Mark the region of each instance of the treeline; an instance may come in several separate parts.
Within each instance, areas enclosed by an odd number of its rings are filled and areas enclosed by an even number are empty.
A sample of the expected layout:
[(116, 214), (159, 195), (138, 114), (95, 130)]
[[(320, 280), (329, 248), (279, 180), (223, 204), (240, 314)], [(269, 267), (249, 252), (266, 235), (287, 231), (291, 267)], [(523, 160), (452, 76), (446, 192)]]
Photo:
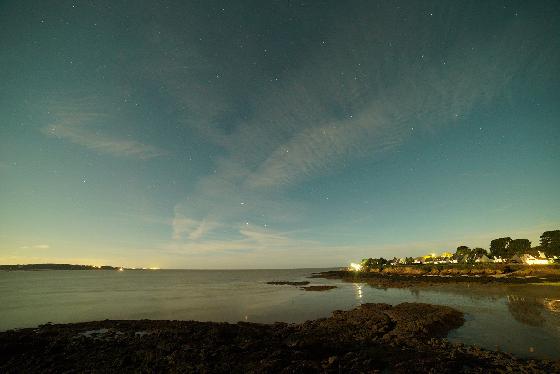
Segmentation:
[(526, 255), (542, 258), (542, 254), (552, 261), (556, 262), (560, 262), (560, 230), (555, 230), (551, 231), (545, 231), (540, 237), (540, 245), (531, 248), (531, 242), (527, 239), (513, 239), (509, 237), (500, 238), (491, 240), (489, 251), (481, 247), (471, 248), (464, 245), (458, 246), (454, 254), (445, 252), (437, 257), (435, 254), (418, 257), (407, 257), (399, 259), (388, 260), (383, 258), (370, 258), (362, 259), (359, 266), (364, 269), (371, 269), (385, 266), (386, 265), (408, 265), (422, 263), (463, 263), (490, 262), (490, 258), (497, 259), (507, 262), (516, 256), (520, 257)]
[(118, 267), (106, 266), (101, 266), (99, 267), (91, 265), (60, 264), (19, 264), (17, 265), (0, 265), (0, 270), (8, 270), (12, 271), (19, 270), (118, 270)]
[(527, 239), (514, 239), (507, 237), (495, 239), (490, 242), (490, 255), (493, 257), (498, 257), (507, 259), (517, 255), (529, 254), (537, 256), (539, 252), (543, 252), (548, 257), (560, 256), (560, 230), (556, 230), (552, 231), (545, 231), (540, 237), (540, 245), (531, 248), (531, 242)]
[(490, 241), (489, 251), (482, 248), (476, 248), (472, 249), (466, 246), (459, 246), (456, 251), (454, 257), (458, 258), (466, 256), (473, 258), (479, 257), (485, 255), (493, 258), (510, 259), (516, 256), (520, 256), (528, 254), (538, 258), (542, 252), (547, 258), (554, 258), (560, 256), (560, 230), (555, 230), (551, 231), (545, 231), (540, 237), (540, 245), (531, 248), (531, 241), (527, 239), (513, 239), (510, 237), (506, 237), (494, 239)]

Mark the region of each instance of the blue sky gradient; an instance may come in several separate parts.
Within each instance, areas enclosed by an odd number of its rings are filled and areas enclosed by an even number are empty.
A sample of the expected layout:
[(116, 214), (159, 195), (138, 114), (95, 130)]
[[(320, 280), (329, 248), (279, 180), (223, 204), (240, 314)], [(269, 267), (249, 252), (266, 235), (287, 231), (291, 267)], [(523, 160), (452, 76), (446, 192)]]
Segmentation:
[(29, 1), (3, 1), (0, 12), (0, 263), (62, 262), (172, 268), (266, 268), (338, 266), (366, 257), (390, 257), (454, 250), (459, 244), (488, 247), (490, 239), (503, 236), (529, 238), (535, 245), (541, 232), (560, 228), (560, 105), (560, 4), (556, 1), (453, 2), (449, 1), (346, 2), (330, 1), (293, 2), (147, 1), (62, 1), (52, 5)]

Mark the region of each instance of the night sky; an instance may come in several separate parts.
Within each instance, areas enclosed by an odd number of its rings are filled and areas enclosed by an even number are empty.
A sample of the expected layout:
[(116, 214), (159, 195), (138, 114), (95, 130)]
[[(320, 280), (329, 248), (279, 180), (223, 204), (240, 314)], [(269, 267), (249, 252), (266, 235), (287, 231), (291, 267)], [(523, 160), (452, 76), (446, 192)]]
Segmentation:
[(536, 245), (541, 232), (560, 228), (560, 1), (542, 1), (54, 1), (17, 0), (0, 2), (0, 264), (52, 262), (176, 268), (268, 268), (337, 266), (366, 257), (417, 255), (455, 249), (459, 244), (488, 247), (490, 239), (502, 236), (528, 238)]

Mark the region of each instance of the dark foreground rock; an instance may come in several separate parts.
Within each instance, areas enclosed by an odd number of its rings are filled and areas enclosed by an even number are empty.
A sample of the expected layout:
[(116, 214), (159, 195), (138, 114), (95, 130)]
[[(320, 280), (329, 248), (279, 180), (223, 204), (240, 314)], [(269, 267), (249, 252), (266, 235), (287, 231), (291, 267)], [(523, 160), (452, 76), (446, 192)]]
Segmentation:
[(394, 307), (386, 304), (366, 304), (349, 311), (335, 311), (330, 318), (320, 319), (298, 324), (277, 323), (270, 325), (239, 322), (235, 324), (186, 321), (104, 321), (57, 325), (43, 325), (35, 329), (24, 329), (0, 333), (0, 373), (42, 372), (175, 372), (260, 373), (281, 372), (285, 373), (306, 372), (393, 372), (398, 373), (421, 372), (448, 373), (471, 372), (556, 372), (560, 370), (559, 364), (554, 362), (518, 359), (507, 354), (459, 345), (453, 345), (440, 337), (463, 323), (462, 313), (448, 307), (404, 302)]

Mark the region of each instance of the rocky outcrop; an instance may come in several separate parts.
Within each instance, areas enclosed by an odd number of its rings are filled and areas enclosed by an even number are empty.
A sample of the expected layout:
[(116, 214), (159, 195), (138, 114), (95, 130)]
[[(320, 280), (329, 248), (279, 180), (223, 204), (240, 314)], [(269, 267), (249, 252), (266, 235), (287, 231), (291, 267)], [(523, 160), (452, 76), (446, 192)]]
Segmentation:
[(311, 282), (307, 281), (270, 281), (266, 283), (270, 285), (283, 285), (300, 286), (304, 286), (309, 284)]
[(337, 286), (329, 285), (311, 285), (313, 286), (302, 287), (300, 288), (306, 291), (316, 291), (320, 292), (322, 291), (326, 291), (337, 288)]
[(432, 286), (432, 285), (456, 283), (479, 283), (520, 284), (554, 282), (560, 282), (560, 275), (556, 272), (551, 271), (545, 274), (535, 275), (527, 275), (528, 269), (524, 272), (520, 270), (513, 271), (509, 273), (495, 273), (495, 270), (475, 267), (464, 269), (447, 268), (443, 267), (440, 269), (436, 268), (393, 267), (388, 267), (384, 269), (375, 269), (369, 272), (361, 271), (360, 272), (344, 270), (330, 271), (312, 274), (309, 278), (340, 279), (346, 281), (367, 283), (375, 287), (382, 288), (402, 288)]
[(557, 362), (517, 359), (507, 354), (451, 344), (441, 337), (464, 322), (461, 313), (449, 307), (405, 302), (396, 306), (385, 304), (366, 304), (349, 311), (334, 311), (331, 317), (295, 324), (278, 323), (267, 325), (242, 322), (236, 324), (188, 321), (104, 321), (59, 325), (43, 325), (36, 329), (25, 329), (0, 333), (0, 373), (39, 372), (218, 372), (259, 373), (282, 372), (378, 372), (387, 370), (394, 373), (425, 372), (451, 373), (464, 372), (554, 372), (560, 370)]

